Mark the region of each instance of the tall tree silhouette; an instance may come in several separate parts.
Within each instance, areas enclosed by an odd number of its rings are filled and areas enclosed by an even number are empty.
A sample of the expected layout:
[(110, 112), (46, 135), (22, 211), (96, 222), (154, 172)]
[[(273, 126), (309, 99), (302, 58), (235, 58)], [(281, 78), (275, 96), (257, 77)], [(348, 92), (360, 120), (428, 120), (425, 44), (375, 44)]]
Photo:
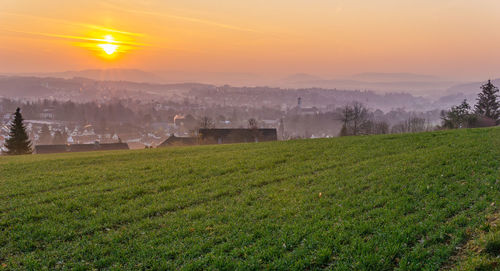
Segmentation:
[(441, 112), (441, 117), (443, 122), (442, 127), (452, 129), (473, 127), (476, 121), (476, 115), (472, 111), (470, 106), (465, 99), (461, 104), (456, 106), (452, 106), (450, 110)]
[(205, 129), (210, 129), (214, 128), (215, 124), (212, 119), (206, 116), (200, 120), (200, 128)]
[(363, 129), (368, 119), (368, 109), (362, 104), (358, 102), (355, 102), (351, 105), (346, 105), (342, 110), (342, 117), (343, 125), (339, 136), (358, 135), (364, 133)]
[(16, 155), (29, 154), (32, 152), (31, 147), (31, 143), (28, 136), (24, 125), (22, 116), (20, 112), (20, 108), (17, 108), (14, 114), (14, 119), (10, 126), (10, 130), (9, 137), (6, 141), (5, 146), (7, 149), (7, 154), (12, 155)]
[(256, 119), (252, 118), (251, 117), (248, 121), (248, 128), (251, 129), (256, 129), (258, 128), (258, 124)]
[(498, 124), (500, 120), (500, 103), (498, 94), (499, 90), (497, 87), (492, 84), (490, 80), (487, 81), (489, 82), (481, 86), (482, 91), (478, 94), (477, 103), (475, 106), (475, 114), (489, 118), (493, 120)]

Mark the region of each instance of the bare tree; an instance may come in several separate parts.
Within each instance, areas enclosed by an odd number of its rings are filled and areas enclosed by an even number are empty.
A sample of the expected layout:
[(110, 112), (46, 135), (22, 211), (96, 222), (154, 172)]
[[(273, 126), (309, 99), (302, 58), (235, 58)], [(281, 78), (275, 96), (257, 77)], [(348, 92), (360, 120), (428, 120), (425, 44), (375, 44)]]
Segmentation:
[(355, 102), (351, 105), (346, 105), (342, 110), (342, 118), (343, 126), (340, 134), (341, 136), (352, 135), (359, 135), (365, 133), (363, 130), (364, 126), (366, 126), (366, 122), (368, 121), (368, 111), (364, 105), (358, 102)]
[(353, 115), (352, 109), (349, 105), (345, 105), (342, 109), (341, 118), (343, 124), (340, 132), (340, 136), (346, 136), (351, 135), (349, 130), (349, 126), (352, 119), (352, 115)]
[(364, 134), (388, 134), (389, 132), (389, 125), (384, 121), (380, 121), (368, 120), (363, 123), (363, 124), (361, 129)]
[(358, 102), (354, 102), (352, 108), (353, 115), (352, 119), (353, 133), (354, 135), (358, 135), (361, 134), (362, 130), (360, 129), (365, 122), (367, 121), (368, 111), (364, 106), (364, 105)]
[(426, 127), (426, 120), (423, 118), (414, 117), (410, 117), (408, 121), (409, 127), (409, 132), (422, 132), (427, 130)]
[(384, 121), (380, 121), (375, 123), (375, 129), (374, 127), (375, 134), (388, 134), (389, 132), (389, 125), (388, 123)]
[(430, 125), (427, 125), (427, 123), (426, 119), (412, 116), (410, 116), (407, 121), (403, 121), (393, 126), (391, 132), (394, 133), (412, 133), (421, 132), (425, 131), (430, 130)]
[(204, 116), (200, 121), (200, 128), (205, 129), (210, 129), (214, 128), (215, 125), (212, 119), (206, 116)]
[(248, 120), (248, 128), (251, 129), (256, 129), (258, 128), (258, 124), (256, 119), (252, 118), (251, 118), (249, 119)]

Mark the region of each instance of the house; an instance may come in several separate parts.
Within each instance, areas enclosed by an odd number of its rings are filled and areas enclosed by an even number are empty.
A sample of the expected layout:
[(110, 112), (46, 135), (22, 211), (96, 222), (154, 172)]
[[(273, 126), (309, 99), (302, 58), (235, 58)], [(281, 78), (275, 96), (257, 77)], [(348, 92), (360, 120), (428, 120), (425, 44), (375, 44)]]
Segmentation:
[(69, 152), (69, 146), (71, 145), (36, 145), (33, 153), (38, 154), (43, 154), (60, 153)]
[(185, 146), (198, 145), (198, 138), (196, 137), (177, 137), (174, 135), (172, 135), (159, 145), (157, 146), (160, 147), (180, 146)]
[(302, 104), (302, 98), (300, 97), (298, 97), (297, 102), (297, 106), (291, 110), (291, 112), (298, 115), (302, 115), (306, 116), (311, 115), (318, 115), (320, 112), (318, 108), (314, 107), (303, 107)]
[(307, 108), (299, 108), (297, 113), (300, 115), (318, 115), (320, 111), (315, 107), (309, 107)]
[(55, 115), (55, 109), (53, 108), (45, 108), (39, 115), (40, 119), (54, 119)]
[(128, 148), (132, 150), (145, 149), (146, 147), (146, 145), (142, 143), (138, 142), (127, 142), (127, 145), (130, 147)]
[(174, 126), (178, 128), (180, 127), (184, 127), (187, 129), (194, 129), (198, 124), (197, 120), (191, 115), (183, 116), (185, 115), (176, 115), (174, 118)]
[(11, 118), (12, 120), (12, 115), (14, 114), (8, 113), (7, 113), (3, 115), (3, 120), (7, 122), (10, 122)]
[(157, 147), (178, 146), (205, 145), (216, 144), (245, 143), (258, 142), (273, 141), (277, 141), (277, 131), (274, 129), (199, 129), (198, 133), (198, 137), (176, 137), (174, 134)]
[(99, 151), (122, 150), (128, 150), (129, 148), (126, 143), (115, 143), (101, 144), (97, 142), (93, 144), (72, 144), (62, 145), (64, 144), (56, 145), (36, 145), (33, 153), (40, 154), (62, 153), (71, 152), (80, 152)]
[(273, 141), (277, 141), (277, 131), (273, 127), (268, 129), (199, 129), (199, 136), (198, 140), (199, 144), (220, 144), (241, 143), (258, 142)]

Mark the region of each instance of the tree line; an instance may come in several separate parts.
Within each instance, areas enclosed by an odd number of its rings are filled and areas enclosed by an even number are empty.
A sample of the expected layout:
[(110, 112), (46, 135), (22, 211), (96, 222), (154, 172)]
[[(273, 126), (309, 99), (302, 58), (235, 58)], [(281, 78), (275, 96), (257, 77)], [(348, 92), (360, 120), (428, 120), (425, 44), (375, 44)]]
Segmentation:
[(385, 120), (377, 120), (372, 112), (371, 112), (362, 104), (358, 102), (354, 102), (353, 104), (344, 106), (342, 109), (341, 115), (342, 127), (340, 132), (340, 136), (370, 135), (375, 134), (403, 133), (429, 131), (427, 130), (432, 130), (432, 125), (424, 118), (410, 115), (407, 119), (395, 124), (391, 127)]
[[(487, 83), (481, 86), (481, 91), (478, 95), (474, 110), (465, 100), (459, 105), (451, 107), (449, 110), (441, 112), (442, 124), (439, 128), (450, 129), (495, 126), (500, 124), (500, 101), (499, 90), (489, 79)], [(351, 105), (346, 105), (342, 110), (341, 116), (342, 126), (340, 136), (354, 135), (377, 134), (417, 132), (434, 129), (424, 118), (411, 117), (407, 120), (395, 125), (390, 129), (386, 122), (374, 120), (373, 116), (363, 104), (356, 102)], [(14, 114), (14, 118), (10, 125), (10, 130), (8, 138), (5, 143), (6, 153), (10, 155), (28, 154), (32, 152), (32, 145), (26, 130), (20, 110), (18, 107)], [(46, 126), (42, 126), (41, 139), (54, 142), (59, 142), (65, 135), (61, 134), (57, 134), (52, 138)], [(200, 123), (200, 127), (205, 128), (213, 128), (213, 122), (209, 117), (203, 117)], [(253, 129), (257, 128), (257, 121), (253, 118), (248, 120), (248, 127)]]
[(341, 115), (342, 128), (339, 136), (378, 134), (419, 132), (437, 129), (449, 129), (466, 128), (495, 126), (500, 124), (500, 110), (499, 89), (489, 81), (481, 87), (481, 92), (478, 94), (477, 101), (473, 109), (465, 99), (460, 105), (452, 107), (448, 110), (441, 111), (441, 120), (442, 122), (440, 126), (434, 126), (424, 118), (411, 116), (406, 120), (394, 125), (390, 129), (388, 124), (384, 121), (376, 121), (369, 110), (362, 104), (358, 102), (343, 107)]
[(488, 80), (488, 82), (481, 86), (481, 92), (478, 94), (477, 101), (473, 109), (465, 99), (460, 105), (453, 106), (449, 110), (441, 112), (442, 120), (442, 128), (453, 129), (465, 128), (482, 127), (494, 126), (500, 124), (500, 102), (499, 89)]

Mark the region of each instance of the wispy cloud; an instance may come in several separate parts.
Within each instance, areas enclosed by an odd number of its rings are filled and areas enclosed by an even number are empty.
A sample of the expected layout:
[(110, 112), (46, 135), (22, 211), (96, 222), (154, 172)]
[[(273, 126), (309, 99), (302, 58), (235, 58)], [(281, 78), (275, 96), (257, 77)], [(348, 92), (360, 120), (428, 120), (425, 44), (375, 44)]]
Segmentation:
[(137, 37), (146, 36), (143, 34), (130, 32), (113, 29), (99, 26), (98, 25), (86, 24), (79, 23), (79, 25), (89, 28), (103, 31), (108, 32), (117, 33), (130, 36), (139, 36)]
[(0, 29), (1, 30), (8, 32), (21, 34), (38, 37), (52, 38), (68, 40), (77, 41), (83, 41), (97, 43), (111, 43), (119, 45), (126, 45), (134, 47), (142, 47), (151, 46), (148, 44), (141, 43), (129, 41), (112, 40), (112, 41), (106, 39), (96, 38), (85, 37), (81, 36), (65, 35), (49, 33), (37, 32), (22, 31), (9, 29)]
[(84, 23), (80, 22), (76, 22), (62, 19), (58, 19), (40, 16), (31, 15), (7, 12), (0, 11), (0, 14), (8, 15), (10, 16), (21, 17), (40, 20), (50, 22), (85, 28), (98, 30), (106, 32), (117, 33), (129, 36), (145, 36), (144, 34), (125, 31), (114, 29), (93, 24)]
[(130, 9), (124, 8), (120, 6), (112, 4), (108, 2), (102, 2), (101, 4), (119, 11), (130, 13), (149, 15), (153, 16), (162, 17), (191, 22), (207, 25), (213, 26), (225, 29), (238, 31), (258, 33), (262, 33), (259, 31), (254, 29), (242, 27), (234, 25), (222, 23), (214, 21), (195, 17), (183, 16), (173, 14), (164, 12), (159, 12), (143, 10), (135, 9)]

